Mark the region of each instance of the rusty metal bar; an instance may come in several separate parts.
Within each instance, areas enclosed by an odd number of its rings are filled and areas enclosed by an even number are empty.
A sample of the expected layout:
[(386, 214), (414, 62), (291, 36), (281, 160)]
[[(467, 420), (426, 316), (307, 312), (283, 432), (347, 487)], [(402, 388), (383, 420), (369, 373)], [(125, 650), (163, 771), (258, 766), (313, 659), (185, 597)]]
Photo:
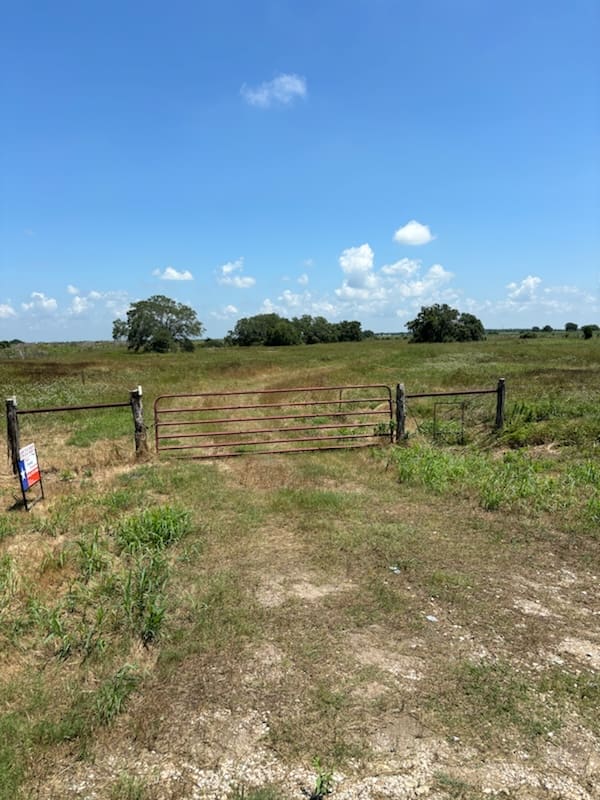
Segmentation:
[(257, 455), (274, 455), (294, 453), (322, 452), (336, 450), (365, 449), (374, 446), (371, 444), (353, 445), (331, 445), (320, 447), (296, 448), (272, 450), (257, 450), (250, 452), (217, 453), (213, 454), (193, 456), (184, 456), (192, 460), (209, 460), (217, 458), (226, 458)]
[[(319, 425), (317, 429), (313, 426), (304, 426), (280, 428), (252, 429), (245, 430), (208, 432), (185, 434), (174, 433), (158, 437), (160, 441), (175, 439), (183, 439), (209, 437), (256, 434), (263, 433), (289, 432), (294, 431), (321, 430), (325, 429), (336, 430), (342, 427), (361, 428), (367, 427), (372, 428), (372, 423), (353, 423), (349, 426), (343, 426), (339, 424), (333, 425)], [(389, 435), (387, 431), (384, 433), (372, 433), (373, 436)], [(338, 438), (332, 436), (326, 438)], [(241, 441), (240, 444), (245, 444)]]
[(205, 449), (219, 447), (219, 448), (232, 447), (243, 447), (255, 445), (276, 444), (287, 444), (297, 442), (327, 441), (372, 438), (385, 435), (387, 437), (387, 432), (384, 434), (357, 434), (335, 435), (324, 437), (300, 437), (293, 439), (287, 438), (283, 439), (261, 440), (227, 442), (223, 442), (216, 444), (176, 445), (164, 447), (161, 449), (168, 450)]
[[(276, 408), (299, 407), (323, 405), (332, 405), (364, 403), (369, 402), (388, 402), (390, 397), (379, 397), (339, 399), (333, 400), (318, 400), (295, 402), (286, 402), (263, 404), (220, 406), (196, 407), (184, 407), (172, 409), (162, 409), (157, 407), (158, 401), (170, 396), (160, 396), (155, 402), (155, 412), (159, 414), (203, 412), (229, 410), (257, 409), (258, 408), (267, 409)], [(245, 394), (253, 394), (251, 391)]]
[(404, 396), (408, 399), (436, 397), (453, 396), (472, 395), (495, 394), (498, 389), (492, 389), (490, 390), (475, 390), (455, 391), (432, 393), (425, 393), (407, 394)]
[[(321, 418), (325, 416), (330, 417), (347, 417), (351, 415), (357, 416), (378, 415), (389, 415), (389, 408), (388, 410), (354, 411), (350, 410), (346, 412), (325, 412), (317, 414), (306, 414), (290, 415), (247, 417), (215, 418), (203, 420), (187, 420), (171, 422), (157, 421), (156, 425), (161, 427), (172, 426), (219, 424), (224, 424), (238, 422), (256, 421), (277, 420), (296, 419)], [(336, 405), (340, 401), (335, 401)]]
[(132, 402), (128, 401), (129, 402), (110, 403), (74, 406), (54, 407), (34, 409), (17, 409), (17, 415), (57, 412), (62, 412), (97, 409), (111, 408), (130, 407)]

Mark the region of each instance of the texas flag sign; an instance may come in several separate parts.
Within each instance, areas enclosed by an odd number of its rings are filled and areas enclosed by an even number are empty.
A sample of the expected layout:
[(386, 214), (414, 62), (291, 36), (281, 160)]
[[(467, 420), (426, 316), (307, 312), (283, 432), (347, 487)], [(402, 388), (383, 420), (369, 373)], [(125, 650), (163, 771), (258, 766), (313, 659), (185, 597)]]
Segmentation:
[(19, 475), (22, 491), (25, 492), (37, 483), (41, 483), (41, 476), (35, 446), (32, 442), (19, 450), (19, 458), (18, 463)]

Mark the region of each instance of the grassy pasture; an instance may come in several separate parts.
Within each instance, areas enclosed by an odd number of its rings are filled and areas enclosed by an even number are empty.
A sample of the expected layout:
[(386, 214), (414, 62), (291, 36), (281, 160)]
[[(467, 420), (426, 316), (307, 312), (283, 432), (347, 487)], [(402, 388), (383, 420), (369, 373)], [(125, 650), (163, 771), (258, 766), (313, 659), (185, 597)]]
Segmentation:
[[(130, 389), (142, 384), (148, 426), (153, 399), (162, 393), (403, 382), (408, 392), (494, 387), (499, 376), (507, 381), (507, 420), (503, 432), (493, 433), (494, 396), (470, 400), (463, 408), (424, 400), (409, 403), (409, 438), (404, 444), (365, 451), (245, 458), (211, 464), (155, 458), (135, 464), (129, 409), (21, 417), (22, 442), (36, 440), (48, 498), (28, 514), (13, 506), (20, 493), (6, 461), (0, 479), (0, 798), (226, 798), (230, 800), (284, 800), (305, 796), (351, 798), (592, 798), (600, 780), (600, 610), (598, 596), (600, 525), (600, 341), (553, 336), (526, 340), (497, 336), (480, 343), (411, 346), (404, 339), (275, 349), (199, 348), (194, 354), (134, 355), (112, 345), (27, 345), (0, 352), (0, 380), (5, 396), (17, 395), (20, 408), (127, 400)], [(465, 444), (455, 444), (464, 419)]]

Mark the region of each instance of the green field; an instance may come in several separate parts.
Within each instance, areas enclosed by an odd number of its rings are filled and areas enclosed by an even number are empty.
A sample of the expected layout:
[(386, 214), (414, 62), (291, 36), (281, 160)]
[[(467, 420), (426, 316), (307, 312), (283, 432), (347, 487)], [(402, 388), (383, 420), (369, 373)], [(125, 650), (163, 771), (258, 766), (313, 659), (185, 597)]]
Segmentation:
[(152, 450), (152, 403), (159, 394), (372, 383), (404, 384), (408, 393), (494, 388), (502, 376), (507, 386), (506, 424), (494, 431), (495, 396), (472, 397), (463, 403), (409, 400), (406, 441), (365, 450), (194, 461), (155, 455), (136, 463), (129, 409), (21, 416), (21, 442), (36, 441), (47, 497), (28, 513), (21, 508), (19, 486), (6, 459), (0, 479), (0, 798), (38, 798), (283, 800), (331, 798), (594, 798), (600, 781), (600, 608), (597, 588), (600, 565), (600, 340), (548, 336), (530, 339), (498, 335), (478, 343), (412, 346), (404, 339), (267, 349), (199, 348), (193, 353), (136, 355), (110, 344), (16, 345), (0, 352), (0, 381), (5, 397), (16, 395), (19, 409), (129, 400), (129, 391), (141, 384)]

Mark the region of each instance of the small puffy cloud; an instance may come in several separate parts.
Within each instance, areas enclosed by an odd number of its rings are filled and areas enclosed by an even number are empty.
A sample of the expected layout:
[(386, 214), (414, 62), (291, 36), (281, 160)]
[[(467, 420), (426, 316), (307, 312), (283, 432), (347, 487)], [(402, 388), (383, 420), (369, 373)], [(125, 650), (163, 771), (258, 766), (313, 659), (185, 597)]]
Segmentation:
[(162, 273), (159, 269), (155, 269), (152, 274), (162, 280), (193, 280), (193, 275), (189, 270), (179, 271), (168, 265)]
[(361, 274), (365, 274), (372, 270), (374, 261), (374, 254), (368, 242), (360, 246), (348, 248), (343, 251), (339, 258), (339, 263), (344, 273), (354, 275)]
[(388, 276), (401, 276), (408, 277), (419, 271), (421, 266), (421, 262), (417, 260), (413, 260), (406, 258), (404, 258), (390, 265), (384, 265), (381, 269), (382, 274)]
[(69, 284), (67, 287), (67, 292), (71, 295), (77, 295), (80, 293), (78, 288), (73, 285)]
[(221, 285), (231, 286), (242, 289), (251, 287), (256, 283), (255, 278), (248, 276), (243, 276), (239, 274), (244, 269), (244, 259), (241, 257), (234, 262), (228, 262), (220, 267), (220, 276), (218, 280)]
[(232, 304), (228, 304), (220, 310), (216, 311), (210, 312), (210, 314), (213, 318), (224, 320), (229, 319), (233, 316), (238, 314), (239, 312), (238, 308)]
[(30, 296), (31, 297), (31, 301), (27, 303), (22, 303), (23, 310), (28, 311), (39, 311), (47, 313), (52, 313), (56, 311), (58, 307), (57, 301), (53, 298), (46, 297), (45, 293), (39, 292), (32, 292)]
[(519, 282), (512, 282), (507, 285), (508, 294), (511, 299), (516, 300), (532, 299), (536, 293), (537, 288), (542, 283), (541, 278), (529, 275), (524, 279)]
[(305, 78), (299, 75), (282, 73), (270, 81), (265, 82), (254, 88), (244, 84), (241, 88), (240, 92), (245, 102), (252, 106), (265, 109), (275, 106), (288, 105), (292, 104), (294, 100), (306, 98), (307, 92), (307, 86)]
[(79, 296), (75, 296), (72, 301), (71, 306), (72, 313), (76, 315), (82, 314), (84, 312), (89, 309), (91, 304), (87, 298)]
[(435, 237), (432, 235), (428, 226), (422, 224), (415, 220), (411, 220), (405, 225), (397, 230), (394, 235), (394, 241), (400, 244), (415, 246), (423, 245), (432, 241)]
[(309, 282), (309, 278), (307, 274), (303, 273), (297, 280), (298, 284), (302, 286), (306, 286)]
[(274, 304), (269, 298), (265, 298), (261, 306), (259, 313), (265, 314), (278, 313), (282, 313), (282, 309)]
[(441, 264), (433, 264), (421, 279), (417, 279), (401, 283), (397, 286), (397, 290), (400, 296), (404, 298), (428, 298), (438, 291), (453, 278), (453, 273), (444, 269)]
[(231, 262), (228, 262), (220, 267), (221, 272), (223, 276), (229, 275), (234, 272), (243, 270), (244, 260), (245, 258), (241, 257), (236, 260)]
[(13, 318), (17, 316), (16, 311), (8, 304), (0, 304), (0, 319), (6, 319)]

